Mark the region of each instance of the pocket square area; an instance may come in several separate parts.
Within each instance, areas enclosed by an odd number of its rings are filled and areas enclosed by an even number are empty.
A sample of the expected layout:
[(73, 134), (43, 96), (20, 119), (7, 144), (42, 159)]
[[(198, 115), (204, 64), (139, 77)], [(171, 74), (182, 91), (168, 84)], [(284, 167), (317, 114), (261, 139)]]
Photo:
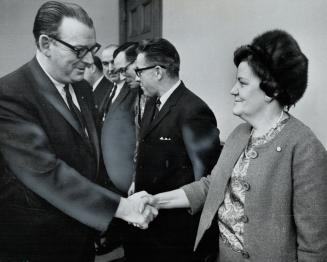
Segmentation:
[(160, 137), (160, 140), (163, 141), (171, 141), (171, 138), (169, 137)]

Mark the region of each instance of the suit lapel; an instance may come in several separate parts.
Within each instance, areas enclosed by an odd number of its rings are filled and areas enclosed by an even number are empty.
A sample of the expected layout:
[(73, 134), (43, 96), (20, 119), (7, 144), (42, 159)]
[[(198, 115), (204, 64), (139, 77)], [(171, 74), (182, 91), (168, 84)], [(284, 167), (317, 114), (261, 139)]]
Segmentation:
[(247, 134), (243, 134), (240, 136), (233, 139), (233, 141), (237, 141), (237, 143), (233, 142), (227, 143), (218, 161), (218, 165), (214, 168), (212, 172), (213, 176), (211, 186), (207, 198), (207, 202), (211, 202), (210, 206), (212, 215), (215, 215), (220, 205), (224, 199), (224, 197), (226, 186), (232, 174), (235, 165), (247, 144), (250, 136), (250, 130)]
[(172, 109), (178, 102), (181, 96), (185, 93), (186, 89), (183, 83), (181, 83), (178, 87), (170, 96), (159, 112), (158, 116), (151, 122), (152, 113), (150, 109), (151, 101), (153, 104), (153, 98), (150, 100), (145, 109), (144, 118), (144, 123), (142, 123), (141, 137), (143, 138), (165, 118)]
[(109, 116), (111, 111), (115, 111), (116, 108), (123, 102), (125, 98), (128, 94), (130, 90), (130, 89), (127, 85), (125, 82), (122, 88), (114, 102), (113, 102), (109, 108), (109, 113), (108, 111)]
[(228, 182), (232, 174), (235, 165), (246, 145), (247, 145), (250, 134), (250, 130), (246, 131), (248, 132), (243, 133), (237, 137), (233, 137), (233, 141), (227, 140), (226, 144), (223, 150), (215, 167), (211, 173), (211, 179), (210, 186), (205, 203), (198, 228), (198, 232), (195, 243), (195, 250), (199, 243), (205, 232), (209, 227), (218, 211), (221, 204), (224, 200), (226, 188)]
[(34, 86), (36, 90), (35, 91), (42, 94), (45, 98), (64, 118), (83, 138), (83, 131), (79, 124), (70, 111), (65, 102), (54, 85), (49, 78), (45, 73), (35, 58), (34, 58), (29, 65), (35, 84)]
[(112, 89), (114, 85), (112, 84), (105, 93), (103, 97), (103, 98), (99, 104), (98, 111), (101, 116), (103, 115), (105, 108), (108, 102), (108, 100), (112, 91)]
[[(89, 139), (91, 142), (91, 146), (93, 146), (94, 151), (96, 155), (97, 163), (97, 167), (99, 167), (100, 151), (99, 146), (99, 142), (97, 134), (97, 130), (95, 125), (91, 110), (89, 108), (85, 100), (86, 98), (82, 93), (82, 88), (77, 87), (74, 83), (73, 88), (75, 92), (78, 102), (80, 106), (81, 112), (83, 116), (85, 121), (86, 127), (88, 133)], [(85, 142), (89, 145), (89, 140)]]

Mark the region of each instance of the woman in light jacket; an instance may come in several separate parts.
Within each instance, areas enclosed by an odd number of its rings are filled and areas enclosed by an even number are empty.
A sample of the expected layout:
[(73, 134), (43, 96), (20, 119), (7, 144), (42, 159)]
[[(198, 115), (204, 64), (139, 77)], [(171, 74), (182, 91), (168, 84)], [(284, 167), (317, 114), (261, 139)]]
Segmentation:
[[(289, 108), (297, 103), (304, 93), (307, 85), (308, 60), (292, 36), (282, 30), (272, 30), (256, 37), (250, 45), (239, 47), (234, 54), (234, 62), (237, 68), (237, 80), (230, 93), (234, 96), (233, 113), (247, 122), (239, 125), (228, 138), (218, 162), (210, 175), (198, 181), (185, 186), (180, 189), (156, 195), (158, 208), (189, 208), (192, 214), (203, 210), (195, 244), (195, 249), (200, 246), (206, 235), (210, 235), (210, 243), (216, 248), (214, 252), (217, 257), (212, 261), (227, 262), (249, 261), (258, 262), (319, 262), (327, 261), (327, 155), (326, 150), (310, 129), (288, 112)], [(212, 230), (216, 227), (217, 231)]]

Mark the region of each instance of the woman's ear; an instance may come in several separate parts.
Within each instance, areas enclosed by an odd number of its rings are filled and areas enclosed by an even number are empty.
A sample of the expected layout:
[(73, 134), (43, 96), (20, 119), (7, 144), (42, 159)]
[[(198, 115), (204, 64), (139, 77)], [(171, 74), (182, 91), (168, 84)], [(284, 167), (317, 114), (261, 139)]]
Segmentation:
[(40, 35), (38, 42), (39, 46), (39, 49), (44, 55), (49, 57), (50, 55), (50, 44), (51, 38), (50, 40), (49, 36), (45, 35)]

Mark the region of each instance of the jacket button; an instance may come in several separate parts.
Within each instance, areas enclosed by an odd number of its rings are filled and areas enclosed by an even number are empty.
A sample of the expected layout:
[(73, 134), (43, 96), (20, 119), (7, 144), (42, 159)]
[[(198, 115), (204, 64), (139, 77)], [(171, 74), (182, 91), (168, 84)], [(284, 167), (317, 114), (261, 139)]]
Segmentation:
[(249, 152), (249, 154), (250, 158), (254, 159), (258, 157), (258, 153), (256, 151), (252, 150)]
[(248, 252), (244, 251), (241, 252), (243, 258), (248, 259), (250, 256)]
[(243, 184), (244, 189), (247, 191), (251, 190), (250, 189), (250, 184), (246, 182)]
[(242, 215), (244, 216), (241, 216), (240, 221), (242, 221), (244, 223), (248, 223), (249, 220), (247, 216), (246, 215)]

